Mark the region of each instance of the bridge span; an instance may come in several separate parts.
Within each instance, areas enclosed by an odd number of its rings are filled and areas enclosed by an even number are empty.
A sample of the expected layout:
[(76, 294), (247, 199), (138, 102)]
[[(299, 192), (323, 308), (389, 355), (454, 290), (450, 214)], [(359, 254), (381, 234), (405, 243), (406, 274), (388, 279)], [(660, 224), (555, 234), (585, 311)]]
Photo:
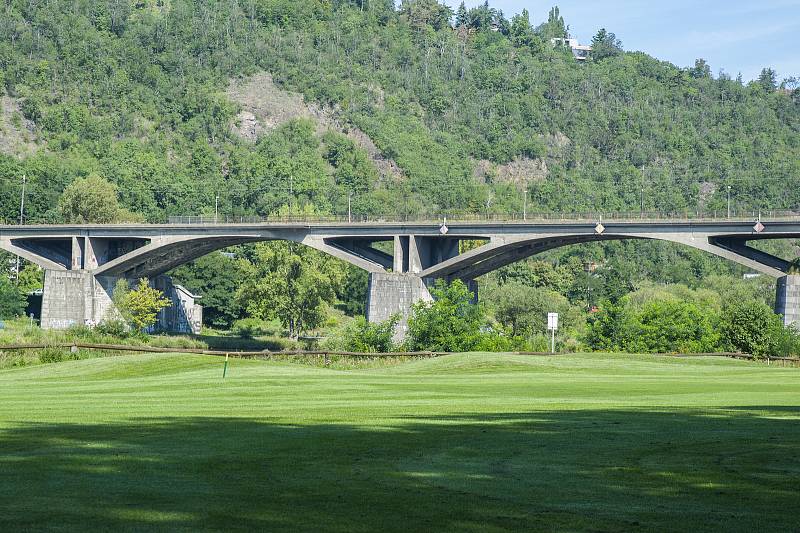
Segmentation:
[[(172, 224), (64, 225), (0, 225), (0, 247), (46, 269), (42, 318), (43, 327), (63, 327), (69, 324), (100, 321), (110, 308), (110, 293), (117, 278), (155, 278), (182, 264), (219, 249), (250, 242), (284, 240), (300, 243), (348, 262), (371, 273), (367, 318), (380, 321), (397, 312), (407, 314), (412, 302), (430, 297), (425, 284), (437, 279), (472, 281), (483, 274), (547, 250), (579, 243), (627, 239), (651, 239), (673, 242), (703, 250), (779, 279), (777, 310), (788, 324), (800, 322), (800, 276), (790, 276), (790, 262), (752, 247), (749, 242), (766, 239), (800, 238), (800, 216), (769, 219), (627, 220), (450, 221), (445, 219), (427, 222), (292, 222)], [(461, 254), (461, 241), (483, 241), (482, 245)], [(378, 242), (390, 243), (376, 248)]]

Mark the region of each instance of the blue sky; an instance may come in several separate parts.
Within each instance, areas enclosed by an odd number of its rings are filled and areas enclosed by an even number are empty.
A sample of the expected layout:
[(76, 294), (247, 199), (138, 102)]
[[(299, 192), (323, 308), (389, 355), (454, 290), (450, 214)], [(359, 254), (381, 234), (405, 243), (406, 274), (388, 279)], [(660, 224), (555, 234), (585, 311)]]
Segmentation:
[[(517, 0), (490, 0), (490, 6), (503, 10), (507, 19), (526, 8), (531, 14), (532, 22), (536, 25), (545, 20), (551, 5), (558, 5), (573, 35), (583, 42), (589, 42), (593, 34), (601, 27), (613, 32), (621, 39), (626, 50), (639, 50), (682, 67), (693, 65), (696, 58), (704, 58), (710, 64), (715, 75), (722, 69), (734, 78), (740, 71), (746, 81), (757, 77), (763, 67), (770, 66), (778, 72), (779, 80), (791, 76), (800, 76), (800, 0), (762, 0), (758, 1), (724, 0), (699, 1), (679, 0), (656, 2), (625, 0), (591, 1), (567, 0), (532, 1)], [(483, 0), (470, 0), (465, 3), (470, 7), (483, 3)], [(448, 0), (448, 4), (457, 7), (460, 0)]]

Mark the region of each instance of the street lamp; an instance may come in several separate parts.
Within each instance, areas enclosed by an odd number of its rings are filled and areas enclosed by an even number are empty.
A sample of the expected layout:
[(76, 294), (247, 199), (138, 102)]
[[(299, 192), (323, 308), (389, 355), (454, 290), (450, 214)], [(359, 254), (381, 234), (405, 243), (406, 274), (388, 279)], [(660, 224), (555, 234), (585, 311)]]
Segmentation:
[(351, 190), (348, 194), (348, 222), (352, 222), (352, 218), (351, 203), (353, 194)]
[(731, 200), (730, 196), (731, 192), (731, 187), (729, 184), (727, 187), (727, 218), (730, 219), (731, 215)]
[(215, 215), (214, 220), (215, 224), (217, 223), (218, 219), (218, 209), (219, 195), (218, 192), (215, 196)]
[(527, 219), (527, 207), (528, 193), (528, 189), (527, 182), (524, 189), (523, 210), (523, 220), (526, 221)]
[[(26, 176), (27, 175), (23, 174), (22, 181), (22, 186), (20, 203), (19, 224), (22, 225), (24, 221), (24, 205), (25, 201), (26, 181)], [(19, 284), (20, 260), (19, 255), (16, 255), (15, 270), (15, 281)]]

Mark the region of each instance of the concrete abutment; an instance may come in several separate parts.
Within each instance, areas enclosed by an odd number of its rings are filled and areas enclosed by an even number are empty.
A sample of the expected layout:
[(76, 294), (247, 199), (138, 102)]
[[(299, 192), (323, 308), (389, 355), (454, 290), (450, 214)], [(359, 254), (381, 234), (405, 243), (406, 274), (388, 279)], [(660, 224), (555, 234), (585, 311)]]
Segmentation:
[[(121, 277), (113, 276), (96, 276), (90, 272), (79, 270), (48, 270), (45, 273), (41, 312), (41, 326), (45, 329), (64, 329), (78, 325), (95, 325), (114, 317), (116, 311), (113, 302), (113, 291)], [(179, 333), (199, 333), (202, 325), (202, 307), (194, 303), (196, 297), (180, 286), (174, 285), (169, 277), (161, 275), (150, 281), (152, 286), (162, 291), (172, 304), (159, 313), (157, 325), (155, 329)], [(131, 278), (129, 285), (134, 288), (138, 281)]]
[(777, 279), (775, 312), (783, 317), (784, 325), (789, 326), (791, 325), (800, 328), (800, 275), (787, 275)]
[(408, 274), (382, 273), (372, 273), (369, 277), (366, 310), (366, 317), (369, 322), (375, 323), (384, 321), (396, 314), (400, 315), (400, 321), (395, 331), (395, 341), (404, 341), (408, 328), (408, 319), (410, 315), (412, 305), (419, 301), (432, 301), (431, 295), (421, 277)]

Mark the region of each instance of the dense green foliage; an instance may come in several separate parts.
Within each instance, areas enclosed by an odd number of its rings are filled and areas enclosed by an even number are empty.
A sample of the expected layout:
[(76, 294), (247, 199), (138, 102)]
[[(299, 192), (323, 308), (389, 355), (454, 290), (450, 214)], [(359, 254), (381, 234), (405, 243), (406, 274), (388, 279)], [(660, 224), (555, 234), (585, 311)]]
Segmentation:
[(240, 262), (219, 252), (204, 256), (191, 263), (182, 266), (172, 272), (173, 277), (181, 282), (187, 289), (200, 296), (203, 307), (204, 323), (214, 327), (229, 328), (241, 313), (241, 308), (236, 297), (236, 292), (242, 282), (245, 271)]
[(334, 304), (338, 287), (342, 284), (344, 271), (340, 264), (331, 257), (296, 243), (277, 241), (276, 242), (255, 244), (250, 280), (239, 288), (237, 295), (240, 304), (250, 316), (262, 319), (278, 318), (288, 330), (290, 338), (295, 339), (301, 334), (321, 325), (325, 317), (326, 306)]
[(346, 327), (341, 344), (344, 349), (351, 351), (369, 353), (392, 351), (396, 346), (393, 340), (400, 318), (398, 314), (385, 321), (378, 323), (370, 323), (363, 317), (357, 317)]
[[(496, 172), (497, 166), (519, 158), (542, 158), (547, 168), (545, 179), (528, 176), (532, 207), (541, 210), (639, 209), (642, 187), (646, 210), (724, 209), (726, 186), (731, 184), (734, 207), (775, 208), (797, 205), (798, 154), (799, 92), (779, 89), (773, 72), (748, 85), (723, 74), (714, 79), (706, 67), (682, 69), (638, 53), (622, 53), (615, 35), (602, 29), (593, 40), (601, 53), (585, 64), (577, 64), (568, 52), (550, 47), (548, 38), (564, 36), (566, 24), (556, 9), (537, 28), (526, 12), (507, 21), (501, 12), (484, 5), (451, 19), (451, 11), (430, 0), (406, 0), (396, 12), (389, 2), (244, 2), (82, 2), (75, 0), (51, 0), (36, 3), (11, 2), (4, 5), (0, 27), (0, 88), (19, 102), (21, 117), (32, 122), (37, 138), (49, 148), (20, 160), (0, 156), (1, 216), (13, 219), (21, 174), (28, 174), (31, 197), (29, 219), (57, 219), (56, 202), (61, 190), (77, 178), (97, 173), (117, 185), (122, 205), (152, 221), (168, 214), (209, 213), (218, 193), (224, 214), (271, 213), (289, 201), (312, 202), (318, 212), (342, 211), (348, 192), (354, 193), (360, 211), (428, 210), (473, 211), (519, 211), (522, 192)], [(307, 123), (276, 129), (254, 145), (237, 138), (230, 130), (237, 108), (222, 94), (228, 79), (266, 69), (282, 84), (335, 111), (338, 119), (366, 131), (383, 154), (396, 160), (405, 179), (382, 181), (358, 147), (333, 134), (317, 135)], [(389, 203), (381, 189), (402, 195), (406, 201)], [(490, 161), (488, 173), (474, 177), (479, 160)]]
[(26, 302), (24, 295), (18, 289), (7, 277), (0, 275), (0, 318), (5, 319), (17, 317), (21, 315), (25, 312)]

